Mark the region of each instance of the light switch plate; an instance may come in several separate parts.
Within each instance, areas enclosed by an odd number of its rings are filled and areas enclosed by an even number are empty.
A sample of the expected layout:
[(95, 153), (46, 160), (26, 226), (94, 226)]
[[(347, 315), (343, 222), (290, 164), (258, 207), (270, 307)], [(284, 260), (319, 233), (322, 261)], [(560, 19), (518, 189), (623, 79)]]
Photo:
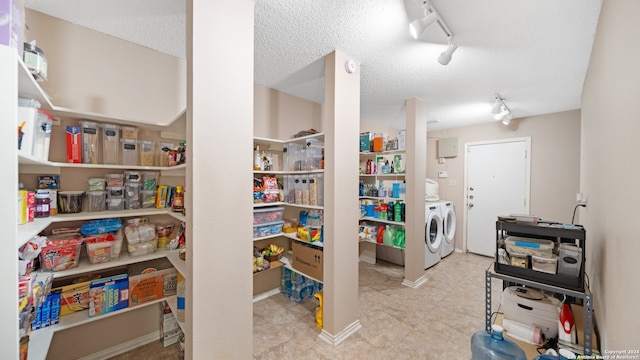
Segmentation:
[(439, 171), (438, 174), (438, 178), (447, 178), (447, 171)]

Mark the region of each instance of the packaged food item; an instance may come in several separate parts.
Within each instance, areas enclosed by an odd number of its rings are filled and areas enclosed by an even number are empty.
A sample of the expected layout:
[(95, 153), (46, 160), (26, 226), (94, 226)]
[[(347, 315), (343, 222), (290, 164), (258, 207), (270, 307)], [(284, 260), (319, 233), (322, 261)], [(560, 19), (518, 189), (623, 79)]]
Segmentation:
[(69, 234), (53, 235), (47, 236), (47, 241), (45, 246), (40, 253), (40, 263), (42, 271), (59, 271), (77, 267), (79, 263), (82, 240), (81, 235), (77, 233)]
[(158, 177), (158, 172), (152, 171), (143, 171), (142, 174), (142, 186), (141, 190), (156, 190)]
[(111, 260), (111, 252), (115, 239), (113, 235), (109, 233), (105, 233), (84, 237), (83, 241), (85, 244), (88, 257), (91, 264), (103, 263)]
[(140, 192), (141, 204), (141, 208), (154, 208), (156, 204), (156, 191), (154, 190), (141, 190)]
[(89, 287), (89, 317), (97, 316), (122, 309), (128, 307), (129, 300), (128, 291), (128, 274), (122, 274), (110, 277), (92, 280)]
[(95, 235), (100, 233), (115, 232), (119, 230), (122, 226), (122, 221), (118, 218), (110, 218), (108, 219), (103, 219), (88, 221), (84, 222), (81, 227), (81, 233), (86, 236), (91, 235)]
[(135, 127), (128, 126), (124, 126), (122, 127), (121, 128), (121, 137), (124, 139), (130, 139), (137, 140), (138, 129)]
[(266, 203), (277, 202), (280, 200), (278, 183), (277, 182), (277, 178), (273, 175), (264, 175), (262, 178), (264, 190), (263, 201)]
[(113, 211), (116, 210), (125, 210), (125, 188), (122, 186), (116, 186), (114, 187), (107, 187), (107, 210)]
[(127, 240), (128, 249), (130, 256), (136, 256), (149, 254), (154, 252), (157, 246), (157, 239), (155, 226), (153, 224), (149, 224), (143, 219), (137, 218), (128, 220), (124, 230), (125, 236)]
[(83, 200), (85, 195), (84, 191), (60, 191), (58, 194), (58, 206), (59, 212), (63, 214), (68, 213), (78, 213), (82, 211)]
[(154, 166), (155, 161), (155, 154), (154, 149), (155, 141), (141, 140), (138, 142), (139, 152), (140, 166)]
[(81, 128), (77, 126), (72, 126), (68, 125), (66, 128), (66, 135), (67, 163), (82, 163), (82, 149), (81, 132)]
[(129, 306), (139, 305), (165, 297), (171, 296), (176, 294), (177, 280), (177, 271), (166, 257), (158, 259), (151, 260), (128, 265), (127, 272), (129, 276), (129, 293), (130, 295)]
[[(170, 151), (174, 149), (175, 145), (173, 143), (167, 142), (159, 142), (157, 149), (157, 165), (162, 167), (166, 167), (170, 166), (169, 163), (169, 155)], [(175, 160), (174, 158), (174, 162), (175, 164)]]
[(125, 183), (125, 189), (126, 209), (137, 209), (141, 208), (140, 187), (140, 183)]
[(125, 175), (121, 173), (119, 174), (106, 174), (105, 177), (106, 186), (109, 187), (124, 186), (125, 179)]

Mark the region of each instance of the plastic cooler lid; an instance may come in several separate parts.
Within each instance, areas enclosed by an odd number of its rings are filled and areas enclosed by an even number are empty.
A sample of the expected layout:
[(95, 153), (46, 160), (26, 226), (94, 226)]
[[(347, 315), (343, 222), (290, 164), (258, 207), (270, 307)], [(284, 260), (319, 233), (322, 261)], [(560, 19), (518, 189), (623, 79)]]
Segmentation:
[(285, 222), (283, 220), (279, 221), (266, 223), (254, 224), (253, 227), (262, 227), (276, 225), (282, 224)]
[(272, 212), (275, 211), (284, 211), (284, 207), (266, 207), (262, 208), (254, 209), (254, 213)]

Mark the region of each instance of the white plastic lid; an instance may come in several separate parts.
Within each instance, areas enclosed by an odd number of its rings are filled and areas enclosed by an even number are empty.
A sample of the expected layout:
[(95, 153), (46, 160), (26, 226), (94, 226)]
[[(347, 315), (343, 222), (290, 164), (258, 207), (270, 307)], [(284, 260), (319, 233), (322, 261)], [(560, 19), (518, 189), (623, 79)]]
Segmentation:
[(496, 332), (502, 333), (504, 332), (504, 328), (501, 326), (497, 324), (492, 324), (491, 329)]

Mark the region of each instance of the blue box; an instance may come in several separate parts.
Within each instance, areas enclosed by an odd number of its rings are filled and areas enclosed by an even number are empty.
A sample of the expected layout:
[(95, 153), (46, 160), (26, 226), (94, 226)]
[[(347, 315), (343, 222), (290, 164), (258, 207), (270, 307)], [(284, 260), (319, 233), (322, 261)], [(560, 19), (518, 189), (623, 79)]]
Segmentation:
[(60, 314), (61, 296), (61, 291), (59, 290), (57, 291), (53, 291), (50, 293), (51, 299), (51, 310), (50, 325), (54, 325), (59, 323)]
[(92, 280), (89, 289), (89, 317), (97, 316), (122, 309), (127, 308), (129, 301), (129, 287), (127, 274), (123, 274), (100, 279)]
[(360, 136), (360, 151), (363, 152), (369, 152), (371, 148), (371, 133), (367, 132), (365, 133), (361, 133)]

